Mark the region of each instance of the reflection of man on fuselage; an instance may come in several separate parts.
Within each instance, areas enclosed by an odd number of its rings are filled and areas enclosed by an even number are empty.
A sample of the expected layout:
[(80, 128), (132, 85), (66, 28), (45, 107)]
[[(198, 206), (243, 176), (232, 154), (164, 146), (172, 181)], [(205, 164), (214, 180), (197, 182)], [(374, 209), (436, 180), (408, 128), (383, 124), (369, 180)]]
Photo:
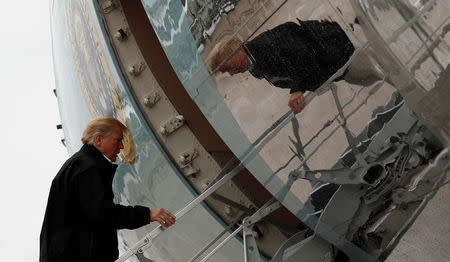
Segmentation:
[[(343, 30), (336, 22), (324, 21), (302, 21), (298, 20), (299, 24), (292, 22), (287, 22), (264, 32), (249, 41), (243, 43), (236, 38), (218, 43), (211, 53), (211, 69), (230, 73), (231, 75), (248, 71), (258, 79), (265, 78), (268, 82), (277, 87), (290, 89), (291, 96), (288, 105), (296, 113), (301, 111), (306, 103), (303, 95), (304, 91), (314, 91), (319, 87), (347, 62), (354, 51), (354, 47)], [(350, 66), (343, 75), (333, 81), (345, 80), (350, 83), (361, 84), (369, 84), (374, 82), (369, 79), (380, 79), (379, 72), (372, 72), (361, 74), (360, 70), (353, 70)]]

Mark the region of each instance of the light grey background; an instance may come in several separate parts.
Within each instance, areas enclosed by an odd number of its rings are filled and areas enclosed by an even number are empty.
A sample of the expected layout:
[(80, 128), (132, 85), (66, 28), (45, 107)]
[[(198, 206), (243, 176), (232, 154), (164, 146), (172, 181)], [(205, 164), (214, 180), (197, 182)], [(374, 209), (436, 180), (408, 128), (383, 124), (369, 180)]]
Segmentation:
[(3, 3), (0, 13), (1, 36), (0, 41), (0, 77), (2, 81), (0, 89), (2, 93), (3, 100), (0, 104), (1, 120), (0, 137), (2, 138), (0, 154), (1, 173), (0, 208), (0, 253), (3, 261), (38, 261), (39, 236), (51, 181), (62, 164), (67, 157), (67, 151), (60, 141), (63, 136), (62, 131), (56, 129), (59, 119), (57, 103), (52, 91), (54, 87), (54, 79), (52, 69), (52, 65), (49, 6), (48, 1), (10, 1)]

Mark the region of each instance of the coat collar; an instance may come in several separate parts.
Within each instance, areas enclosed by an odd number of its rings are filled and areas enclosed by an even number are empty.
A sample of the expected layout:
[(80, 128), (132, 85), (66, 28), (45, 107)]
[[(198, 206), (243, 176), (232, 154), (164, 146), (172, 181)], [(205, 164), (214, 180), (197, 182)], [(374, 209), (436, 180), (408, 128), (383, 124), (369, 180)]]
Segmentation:
[(95, 158), (97, 163), (109, 169), (109, 168), (113, 168), (115, 172), (115, 170), (117, 167), (117, 165), (107, 160), (103, 154), (94, 146), (86, 143), (86, 145), (85, 143), (79, 151), (87, 154)]

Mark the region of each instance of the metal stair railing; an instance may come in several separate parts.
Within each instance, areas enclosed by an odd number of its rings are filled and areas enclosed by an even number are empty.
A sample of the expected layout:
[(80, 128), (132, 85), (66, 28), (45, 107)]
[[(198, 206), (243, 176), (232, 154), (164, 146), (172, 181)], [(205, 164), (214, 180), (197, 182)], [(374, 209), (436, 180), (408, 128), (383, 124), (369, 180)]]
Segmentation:
[[(190, 211), (218, 189), (221, 186), (233, 178), (237, 174), (244, 169), (246, 164), (277, 134), (285, 125), (289, 123), (295, 114), (289, 111), (278, 120), (282, 121), (276, 121), (274, 125), (269, 128), (269, 132), (264, 132), (264, 136), (259, 139), (257, 139), (259, 143), (253, 143), (244, 154), (243, 159), (240, 164), (224, 175), (203, 192), (175, 214), (176, 218), (178, 220)], [(160, 225), (135, 244), (132, 248), (119, 258), (116, 262), (123, 262), (135, 254), (143, 254), (145, 250), (149, 248), (152, 244), (153, 239), (155, 238), (165, 230)], [(227, 170), (232, 165), (231, 160), (219, 173), (219, 177), (223, 170)]]

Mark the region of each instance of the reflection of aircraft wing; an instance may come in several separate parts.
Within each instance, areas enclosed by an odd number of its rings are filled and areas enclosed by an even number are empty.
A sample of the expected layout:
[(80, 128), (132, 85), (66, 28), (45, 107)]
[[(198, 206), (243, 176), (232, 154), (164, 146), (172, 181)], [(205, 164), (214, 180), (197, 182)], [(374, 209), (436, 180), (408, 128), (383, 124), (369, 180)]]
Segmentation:
[[(131, 131), (128, 143), (132, 152), (123, 155), (123, 162), (135, 162), (131, 165), (120, 165), (113, 186), (117, 203), (162, 206), (178, 214), (177, 225), (164, 231), (151, 225), (135, 231), (119, 231), (122, 252), (130, 250), (143, 262), (147, 256), (156, 261), (198, 261), (202, 260), (227, 261), (258, 261), (262, 258), (277, 261), (297, 261), (301, 258), (310, 261), (385, 260), (431, 198), (445, 182), (448, 165), (447, 155), (449, 124), (449, 105), (448, 64), (450, 60), (448, 29), (450, 7), (445, 0), (416, 1), (414, 6), (405, 0), (336, 2), (328, 1), (239, 1), (68, 0), (52, 2), (52, 24), (55, 71), (62, 120), (69, 152), (77, 151), (81, 130), (90, 118), (103, 114), (112, 115), (127, 123)], [(330, 19), (339, 23), (358, 50), (340, 73), (359, 58), (362, 68), (379, 67), (384, 78), (364, 88), (341, 81), (323, 86), (320, 93), (307, 95), (308, 105), (299, 115), (287, 114), (286, 94), (247, 73), (231, 77), (209, 73), (205, 65), (209, 65), (208, 55), (217, 43), (236, 37), (244, 41), (287, 20)]]

